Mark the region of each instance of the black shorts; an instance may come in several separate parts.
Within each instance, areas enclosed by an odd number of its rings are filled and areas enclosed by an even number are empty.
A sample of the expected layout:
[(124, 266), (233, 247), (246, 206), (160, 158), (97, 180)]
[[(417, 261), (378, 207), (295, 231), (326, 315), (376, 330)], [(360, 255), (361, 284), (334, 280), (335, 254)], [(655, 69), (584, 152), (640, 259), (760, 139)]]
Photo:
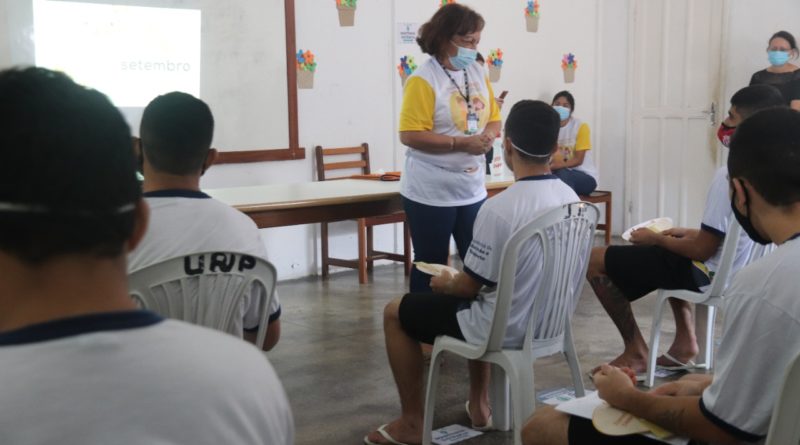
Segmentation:
[(456, 315), (458, 311), (468, 309), (470, 305), (470, 300), (458, 297), (433, 293), (409, 293), (404, 296), (399, 306), (399, 318), (402, 327), (409, 336), (422, 343), (433, 344), (437, 336), (444, 335), (464, 340)]
[(633, 246), (609, 246), (605, 253), (605, 265), (606, 273), (629, 301), (634, 301), (657, 289), (681, 289), (693, 291), (699, 291), (699, 287), (709, 284), (710, 280), (706, 274), (693, 264), (692, 260), (657, 246)]
[(570, 416), (568, 431), (568, 445), (638, 445), (663, 444), (663, 442), (640, 435), (616, 436), (608, 436), (596, 430), (591, 420), (574, 416)]

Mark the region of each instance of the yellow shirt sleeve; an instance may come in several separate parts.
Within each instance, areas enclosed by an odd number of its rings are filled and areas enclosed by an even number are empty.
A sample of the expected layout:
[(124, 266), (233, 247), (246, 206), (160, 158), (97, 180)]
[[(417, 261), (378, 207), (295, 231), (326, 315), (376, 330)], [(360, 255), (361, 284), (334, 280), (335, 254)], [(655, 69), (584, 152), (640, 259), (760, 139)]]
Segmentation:
[(418, 76), (412, 76), (407, 81), (404, 88), (402, 105), (400, 114), (399, 131), (431, 131), (434, 127), (435, 99), (435, 93), (429, 82)]
[(576, 141), (575, 151), (583, 151), (591, 149), (590, 132), (588, 124), (582, 123), (578, 131)]
[(502, 117), (500, 109), (496, 101), (491, 82), (487, 76), (484, 81), (487, 83), (489, 95), (490, 105), (490, 113), (489, 122), (497, 122), (502, 120)]

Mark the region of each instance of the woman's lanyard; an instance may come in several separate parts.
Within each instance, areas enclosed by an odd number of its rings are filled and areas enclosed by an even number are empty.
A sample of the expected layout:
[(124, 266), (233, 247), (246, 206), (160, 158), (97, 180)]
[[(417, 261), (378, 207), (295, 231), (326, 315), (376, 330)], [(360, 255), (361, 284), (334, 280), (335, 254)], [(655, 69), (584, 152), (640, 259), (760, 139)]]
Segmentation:
[(464, 81), (465, 93), (462, 92), (455, 80), (441, 63), (439, 63), (445, 73), (455, 87), (461, 97), (466, 101), (467, 107), (467, 117), (466, 122), (467, 124), (465, 134), (470, 135), (478, 133), (478, 127), (479, 119), (476, 113), (473, 112), (473, 106), (470, 99), (470, 91), (468, 75), (466, 69), (463, 70), (464, 76)]

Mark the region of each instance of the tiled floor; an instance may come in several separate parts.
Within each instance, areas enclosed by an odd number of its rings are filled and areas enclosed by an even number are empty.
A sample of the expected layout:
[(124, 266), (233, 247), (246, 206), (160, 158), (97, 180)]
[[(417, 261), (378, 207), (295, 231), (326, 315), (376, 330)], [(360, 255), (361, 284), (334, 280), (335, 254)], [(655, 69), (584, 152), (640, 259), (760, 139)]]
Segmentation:
[[(361, 444), (364, 434), (399, 415), (399, 401), (385, 353), (382, 319), (383, 306), (392, 298), (402, 295), (408, 286), (400, 265), (377, 267), (369, 284), (359, 285), (355, 272), (345, 272), (333, 275), (327, 282), (315, 277), (278, 283), (283, 308), (281, 341), (268, 356), (280, 375), (292, 405), (295, 419), (297, 444)], [(596, 365), (615, 357), (621, 350), (621, 338), (587, 284), (573, 319), (575, 342), (584, 372)], [(468, 380), (465, 361), (450, 354), (443, 365), (434, 428), (467, 421), (463, 406), (467, 394)], [(538, 361), (535, 366), (535, 385), (537, 391), (571, 385), (567, 364), (558, 355)], [(653, 300), (652, 295), (633, 305), (644, 334), (648, 339)], [(492, 432), (463, 443), (468, 444), (512, 444), (510, 432)], [(673, 323), (666, 319), (662, 345), (667, 346), (672, 338)], [(588, 389), (592, 384), (585, 378)]]

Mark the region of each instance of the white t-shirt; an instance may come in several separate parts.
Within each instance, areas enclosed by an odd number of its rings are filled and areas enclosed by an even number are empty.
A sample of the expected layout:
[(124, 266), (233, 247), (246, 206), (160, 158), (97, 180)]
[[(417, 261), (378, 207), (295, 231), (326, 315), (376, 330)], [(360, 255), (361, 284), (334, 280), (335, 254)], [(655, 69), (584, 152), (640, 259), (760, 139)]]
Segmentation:
[(33, 445), (56, 444), (72, 445), (141, 444), (263, 444), (289, 445), (294, 443), (294, 428), (290, 406), (281, 383), (265, 355), (249, 344), (225, 334), (174, 320), (164, 320), (148, 311), (128, 311), (91, 315), (54, 321), (0, 334), (0, 443)]
[[(721, 167), (716, 172), (709, 189), (704, 213), (700, 230), (705, 230), (724, 239), (729, 224), (734, 218), (731, 205), (727, 167)], [(731, 273), (731, 277), (747, 263), (754, 242), (743, 232), (739, 239)], [(716, 272), (721, 258), (722, 242), (716, 253), (704, 263), (710, 272)]]
[(800, 351), (800, 303), (797, 290), (797, 277), (800, 272), (800, 239), (785, 242), (773, 252), (741, 270), (726, 291), (725, 322), (722, 339), (717, 357), (713, 383), (704, 391), (701, 401), (701, 411), (711, 421), (742, 440), (762, 440), (768, 431), (773, 408), (787, 366)]
[[(465, 137), (467, 129), (467, 109), (465, 81), (465, 71), (469, 86), (469, 99), (473, 111), (478, 117), (478, 133), (482, 132), (488, 123), (501, 120), (500, 110), (496, 103), (491, 85), (483, 68), (475, 62), (465, 70), (453, 71), (445, 70), (439, 62), (432, 58), (420, 66), (406, 82), (400, 118), (399, 131), (429, 131), (448, 136)], [(409, 147), (406, 153), (406, 161), (401, 181), (401, 194), (410, 200), (433, 206), (459, 206), (472, 204), (480, 201), (486, 197), (485, 180), (485, 155), (473, 155), (463, 152), (429, 153)]]
[(598, 181), (598, 173), (593, 160), (593, 154), (591, 148), (590, 131), (588, 125), (575, 117), (571, 117), (566, 125), (559, 130), (558, 145), (560, 150), (560, 154), (566, 161), (574, 157), (577, 151), (585, 151), (584, 159), (582, 164), (571, 168), (585, 173)]
[[(473, 239), (464, 261), (464, 272), (484, 285), (479, 296), (465, 309), (458, 312), (457, 317), (462, 332), (467, 342), (477, 344), (485, 341), (488, 337), (496, 301), (496, 285), (499, 275), (502, 252), (506, 242), (514, 232), (532, 221), (544, 212), (568, 203), (580, 201), (573, 190), (554, 175), (543, 175), (520, 179), (503, 192), (485, 202), (477, 215), (473, 232)], [(528, 316), (541, 280), (543, 255), (541, 242), (532, 241), (520, 250), (520, 260), (517, 267), (514, 295), (511, 305), (504, 346), (509, 347), (519, 347), (524, 339), (528, 322)], [(575, 279), (582, 280), (583, 276)]]
[[(150, 219), (147, 231), (140, 245), (128, 255), (128, 269), (130, 273), (165, 260), (191, 254), (216, 251), (225, 252), (239, 252), (266, 259), (267, 253), (257, 227), (249, 217), (233, 208), (211, 198), (203, 192), (184, 190), (164, 190), (155, 192), (145, 193), (145, 198), (150, 208)], [(241, 309), (243, 324), (241, 328), (251, 330), (258, 328), (262, 288), (254, 288), (252, 295), (244, 299)], [(270, 322), (280, 318), (280, 302), (276, 291), (270, 304)]]

